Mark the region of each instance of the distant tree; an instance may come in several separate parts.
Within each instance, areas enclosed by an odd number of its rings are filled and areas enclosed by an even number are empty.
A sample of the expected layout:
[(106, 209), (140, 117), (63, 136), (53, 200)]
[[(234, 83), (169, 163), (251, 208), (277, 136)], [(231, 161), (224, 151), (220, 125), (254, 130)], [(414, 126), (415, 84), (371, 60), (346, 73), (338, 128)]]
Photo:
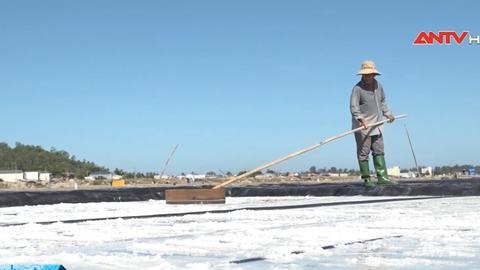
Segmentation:
[(114, 174), (119, 175), (125, 175), (126, 173), (124, 170), (116, 168), (114, 171)]
[(216, 173), (213, 171), (208, 171), (206, 174), (206, 176), (208, 176), (212, 177), (216, 176)]
[(233, 174), (229, 171), (227, 171), (226, 174), (226, 176), (231, 177)]
[(335, 167), (331, 167), (329, 171), (331, 173), (337, 173), (337, 168)]
[(126, 179), (132, 179), (136, 178), (136, 174), (132, 172), (127, 172), (122, 176)]
[(155, 172), (147, 172), (146, 174), (145, 172), (145, 177), (151, 179), (153, 179), (156, 174)]
[(309, 172), (312, 173), (317, 173), (317, 169), (316, 166), (312, 166), (309, 168)]
[(88, 175), (91, 171), (105, 170), (107, 169), (92, 162), (78, 161), (75, 155), (70, 157), (69, 153), (62, 150), (58, 151), (52, 147), (50, 151), (44, 150), (41, 146), (27, 145), (17, 142), (13, 148), (11, 148), (5, 143), (0, 143), (0, 168), (7, 169), (16, 169), (26, 171), (46, 171), (50, 172), (55, 176), (75, 177), (79, 178)]
[(250, 175), (250, 177), (254, 177), (258, 175), (262, 175), (263, 174), (262, 171), (258, 171)]
[(241, 175), (247, 172), (244, 170), (245, 171), (241, 171), (237, 173), (237, 176)]

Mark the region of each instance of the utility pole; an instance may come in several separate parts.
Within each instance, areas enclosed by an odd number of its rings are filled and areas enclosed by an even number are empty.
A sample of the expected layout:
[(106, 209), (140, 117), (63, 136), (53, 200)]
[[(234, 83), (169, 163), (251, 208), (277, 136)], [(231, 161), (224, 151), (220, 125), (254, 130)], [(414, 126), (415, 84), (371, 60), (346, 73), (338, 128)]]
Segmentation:
[(420, 169), (418, 165), (416, 157), (411, 140), (409, 134), (408, 130), (406, 126), (406, 124), (404, 124), (404, 126), (407, 136), (411, 150), (414, 160), (418, 175), (420, 176)]
[(177, 144), (172, 151), (167, 159), (161, 172), (160, 173), (159, 178), (161, 179), (164, 174), (165, 171), (167, 166), (170, 161), (172, 157), (176, 151), (179, 145), (180, 144)]

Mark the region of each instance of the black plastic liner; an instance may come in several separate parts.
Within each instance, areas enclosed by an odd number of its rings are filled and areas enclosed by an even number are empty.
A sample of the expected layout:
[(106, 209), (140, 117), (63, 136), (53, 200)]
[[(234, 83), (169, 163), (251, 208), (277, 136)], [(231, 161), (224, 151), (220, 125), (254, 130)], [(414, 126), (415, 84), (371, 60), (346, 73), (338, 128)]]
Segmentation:
[[(365, 188), (360, 182), (350, 183), (299, 184), (268, 184), (252, 186), (239, 186), (227, 187), (227, 196), (236, 197), (273, 196), (352, 196), (356, 195), (371, 196), (474, 196), (480, 195), (480, 177), (471, 179), (451, 180), (440, 180), (436, 181), (428, 180), (404, 181), (394, 186), (379, 186), (372, 188)], [(211, 186), (191, 187), (180, 186), (170, 187), (164, 186), (160, 187), (131, 187), (75, 190), (41, 191), (0, 191), (0, 207), (47, 204), (68, 203), (109, 202), (157, 200), (164, 200), (164, 189), (187, 188), (211, 188)]]
[(480, 178), (472, 178), (474, 179), (451, 180), (440, 180), (436, 181), (430, 180), (403, 181), (398, 184), (389, 186), (378, 186), (371, 188), (364, 187), (360, 182), (354, 183), (337, 183), (302, 185), (285, 184), (238, 187), (232, 187), (228, 188), (229, 196), (235, 197), (248, 196), (343, 196), (353, 196), (357, 195), (370, 196), (470, 196), (475, 196), (480, 195)]

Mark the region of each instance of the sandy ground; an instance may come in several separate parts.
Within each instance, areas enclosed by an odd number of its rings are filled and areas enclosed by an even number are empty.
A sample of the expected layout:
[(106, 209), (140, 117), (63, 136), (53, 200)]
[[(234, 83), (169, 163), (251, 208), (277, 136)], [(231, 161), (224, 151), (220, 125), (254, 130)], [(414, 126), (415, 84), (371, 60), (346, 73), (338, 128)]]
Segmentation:
[[(97, 180), (93, 181), (79, 180), (66, 180), (68, 181), (46, 183), (6, 182), (0, 183), (0, 190), (62, 190), (85, 189), (107, 188), (111, 187), (111, 182), (106, 180)], [(361, 182), (360, 177), (356, 176), (342, 177), (320, 177), (298, 178), (275, 178), (265, 179), (247, 178), (234, 183), (234, 185), (239, 186), (270, 184), (307, 184), (330, 183), (348, 183)], [(189, 183), (184, 179), (172, 179), (174, 178), (158, 180), (150, 179), (127, 179), (125, 182), (127, 187), (140, 187), (163, 186), (188, 185), (216, 185), (225, 181), (229, 178), (223, 178), (204, 180), (199, 180), (193, 183)], [(427, 181), (432, 181), (445, 180), (445, 178), (439, 177), (430, 178), (412, 179), (398, 178), (390, 177), (397, 182), (418, 180)], [(469, 179), (472, 177), (465, 177), (461, 179)]]

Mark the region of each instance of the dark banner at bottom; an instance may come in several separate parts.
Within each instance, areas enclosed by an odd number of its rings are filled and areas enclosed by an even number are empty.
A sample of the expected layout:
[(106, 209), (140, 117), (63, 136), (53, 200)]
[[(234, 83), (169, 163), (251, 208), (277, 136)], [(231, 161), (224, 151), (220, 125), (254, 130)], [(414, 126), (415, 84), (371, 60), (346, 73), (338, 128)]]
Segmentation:
[(0, 270), (65, 270), (67, 269), (63, 266), (58, 264), (0, 264)]

